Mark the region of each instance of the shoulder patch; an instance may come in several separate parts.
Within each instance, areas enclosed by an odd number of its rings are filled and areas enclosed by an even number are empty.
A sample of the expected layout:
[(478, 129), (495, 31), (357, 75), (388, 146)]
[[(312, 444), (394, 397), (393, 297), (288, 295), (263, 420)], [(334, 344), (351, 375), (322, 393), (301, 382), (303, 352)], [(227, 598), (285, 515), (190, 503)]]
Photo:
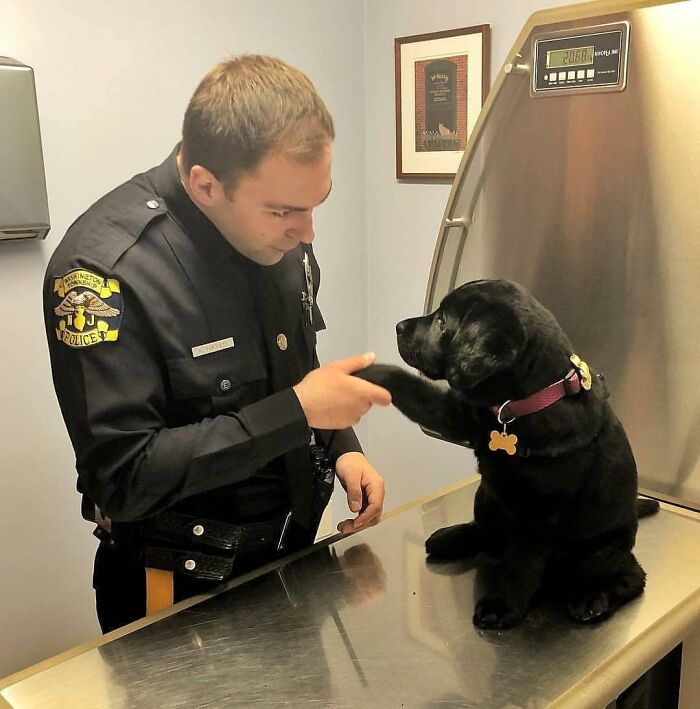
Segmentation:
[(52, 304), (55, 317), (55, 331), (57, 339), (72, 348), (82, 348), (117, 340), (124, 309), (123, 299), (118, 281), (83, 269), (76, 269), (59, 278), (54, 278)]

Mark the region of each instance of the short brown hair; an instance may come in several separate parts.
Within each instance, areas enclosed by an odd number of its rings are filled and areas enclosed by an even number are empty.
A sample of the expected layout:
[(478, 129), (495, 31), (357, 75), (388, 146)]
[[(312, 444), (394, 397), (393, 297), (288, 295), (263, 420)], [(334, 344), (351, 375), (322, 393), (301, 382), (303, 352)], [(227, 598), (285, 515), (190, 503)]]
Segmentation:
[(277, 149), (301, 163), (309, 163), (319, 158), (323, 150), (334, 137), (333, 120), (312, 83), (305, 74), (276, 58), (258, 55), (243, 55), (215, 66), (202, 80), (192, 96), (185, 114), (181, 150), (182, 164), (188, 173), (194, 165), (201, 165), (209, 170), (230, 189), (242, 174), (252, 171), (269, 152)]

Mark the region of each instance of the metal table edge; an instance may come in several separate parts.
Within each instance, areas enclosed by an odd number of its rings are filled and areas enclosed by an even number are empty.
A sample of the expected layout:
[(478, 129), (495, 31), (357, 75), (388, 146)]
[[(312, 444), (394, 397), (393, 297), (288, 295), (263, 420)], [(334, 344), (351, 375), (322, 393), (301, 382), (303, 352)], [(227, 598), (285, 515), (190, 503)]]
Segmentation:
[[(285, 565), (292, 561), (307, 555), (321, 548), (329, 546), (345, 536), (339, 534), (335, 534), (318, 541), (307, 548), (258, 568), (221, 585), (213, 591), (186, 599), (158, 613), (146, 617), (101, 636), (92, 639), (47, 658), (0, 679), (0, 707), (10, 706), (1, 695), (5, 690), (33, 676), (134, 632), (212, 597)], [(475, 482), (480, 476), (475, 474), (457, 482), (441, 488), (434, 492), (398, 507), (384, 514), (379, 524), (407, 511), (413, 509)], [(362, 529), (352, 535), (362, 534)]]

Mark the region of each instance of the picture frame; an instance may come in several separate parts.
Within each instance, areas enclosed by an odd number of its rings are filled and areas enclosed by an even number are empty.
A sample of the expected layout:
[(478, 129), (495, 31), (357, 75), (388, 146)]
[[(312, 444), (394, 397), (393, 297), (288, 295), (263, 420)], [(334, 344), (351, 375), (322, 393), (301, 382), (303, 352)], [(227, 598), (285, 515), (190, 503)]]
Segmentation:
[(450, 30), (403, 37), (394, 39), (395, 59), (396, 132), (396, 179), (417, 179), (425, 181), (450, 180), (454, 178), (473, 128), (490, 87), (490, 25), (478, 25)]

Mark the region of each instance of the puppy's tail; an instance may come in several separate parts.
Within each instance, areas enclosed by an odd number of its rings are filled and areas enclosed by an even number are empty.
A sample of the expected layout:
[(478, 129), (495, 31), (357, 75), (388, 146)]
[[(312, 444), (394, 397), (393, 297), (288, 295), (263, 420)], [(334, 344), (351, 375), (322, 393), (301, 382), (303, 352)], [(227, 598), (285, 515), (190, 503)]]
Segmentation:
[(659, 503), (656, 499), (642, 498), (637, 498), (637, 508), (638, 518), (641, 518), (653, 515), (659, 510)]

